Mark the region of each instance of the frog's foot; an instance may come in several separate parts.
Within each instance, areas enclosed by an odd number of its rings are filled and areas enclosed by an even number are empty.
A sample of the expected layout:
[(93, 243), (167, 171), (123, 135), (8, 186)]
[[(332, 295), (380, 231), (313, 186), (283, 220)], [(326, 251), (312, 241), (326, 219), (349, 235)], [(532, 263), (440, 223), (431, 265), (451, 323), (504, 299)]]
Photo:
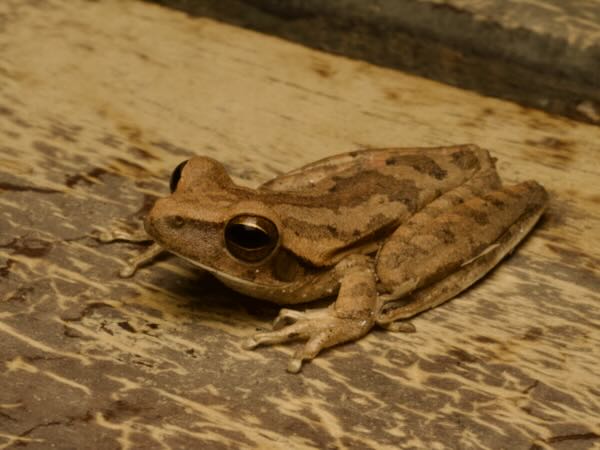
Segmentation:
[(114, 229), (110, 230), (99, 230), (93, 234), (100, 242), (105, 243), (109, 243), (117, 241), (136, 242), (144, 242), (153, 241), (143, 229), (139, 229), (133, 232), (130, 232)]
[(312, 360), (323, 349), (342, 343), (358, 339), (366, 334), (372, 327), (374, 322), (371, 318), (359, 317), (338, 317), (333, 307), (329, 309), (306, 313), (290, 310), (284, 308), (274, 322), (274, 331), (257, 334), (244, 343), (244, 348), (252, 349), (260, 345), (269, 345), (282, 343), (300, 339), (308, 341), (294, 355), (287, 368), (288, 372), (296, 373), (300, 371), (304, 361)]
[[(138, 243), (147, 242), (151, 242), (152, 238), (142, 229), (131, 232), (115, 229), (109, 230), (96, 230), (93, 234), (94, 238), (103, 243), (110, 243), (120, 241)], [(126, 262), (126, 266), (119, 272), (119, 276), (123, 278), (128, 278), (134, 275), (139, 268), (151, 262), (164, 251), (158, 244), (154, 243), (139, 255), (131, 258)]]
[(123, 278), (128, 278), (134, 275), (137, 270), (141, 267), (151, 262), (159, 255), (165, 251), (162, 247), (155, 243), (154, 243), (143, 252), (140, 254), (131, 258), (127, 261), (126, 266), (119, 272), (119, 276)]
[(316, 317), (323, 315), (324, 311), (301, 312), (300, 311), (284, 308), (282, 308), (277, 316), (274, 320), (272, 326), (274, 330), (278, 330), (283, 328), (294, 323), (310, 314), (311, 316)]

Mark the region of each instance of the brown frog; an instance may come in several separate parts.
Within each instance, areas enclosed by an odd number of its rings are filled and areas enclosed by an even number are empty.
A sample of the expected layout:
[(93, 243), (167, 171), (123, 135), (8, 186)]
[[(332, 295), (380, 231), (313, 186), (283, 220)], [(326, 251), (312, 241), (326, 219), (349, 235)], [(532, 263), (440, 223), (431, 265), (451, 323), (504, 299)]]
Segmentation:
[(247, 340), (245, 348), (300, 339), (307, 341), (295, 354), (288, 367), (289, 372), (298, 372), (303, 362), (314, 358), (322, 349), (361, 338), (376, 324), (393, 330), (410, 330), (411, 324), (402, 321), (451, 299), (487, 273), (528, 234), (547, 206), (547, 192), (533, 180), (502, 188), (493, 159), (487, 151), (471, 144), (453, 147), (363, 150), (326, 158), (276, 178), (255, 189), (237, 186), (230, 178), (221, 164), (207, 157), (195, 157), (179, 165), (171, 177), (171, 195), (157, 201), (145, 220), (145, 229), (156, 243), (133, 261), (121, 274), (127, 276), (165, 249), (208, 271), (236, 291), (280, 304), (296, 304), (334, 295), (338, 296), (328, 309), (304, 313), (283, 308), (273, 324), (274, 331), (259, 333)]

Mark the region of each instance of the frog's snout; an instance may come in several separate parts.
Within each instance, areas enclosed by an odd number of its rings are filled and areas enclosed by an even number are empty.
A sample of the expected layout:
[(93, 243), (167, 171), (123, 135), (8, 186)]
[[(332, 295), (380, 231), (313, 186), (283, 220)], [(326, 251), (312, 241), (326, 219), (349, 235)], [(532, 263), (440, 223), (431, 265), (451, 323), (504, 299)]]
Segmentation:
[(181, 240), (181, 230), (189, 220), (184, 217), (183, 213), (176, 203), (169, 198), (164, 198), (156, 201), (154, 205), (145, 218), (144, 223), (144, 227), (147, 233), (156, 241), (160, 243), (171, 242), (176, 242)]

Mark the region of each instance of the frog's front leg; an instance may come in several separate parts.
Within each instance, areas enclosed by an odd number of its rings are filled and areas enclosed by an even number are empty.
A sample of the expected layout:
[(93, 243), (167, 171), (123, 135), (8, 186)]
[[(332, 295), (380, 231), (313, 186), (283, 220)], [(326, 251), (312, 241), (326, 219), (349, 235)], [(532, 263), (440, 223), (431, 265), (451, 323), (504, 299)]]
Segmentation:
[[(158, 256), (165, 251), (162, 247), (153, 242), (148, 248), (141, 253), (129, 259), (126, 263), (125, 267), (119, 272), (119, 276), (123, 278), (128, 278), (134, 275), (140, 267), (150, 263)], [(103, 243), (110, 243), (120, 241), (139, 243), (144, 242), (151, 242), (152, 240), (144, 230), (138, 230), (134, 232), (128, 232), (116, 229), (99, 232), (96, 238)]]
[(306, 344), (296, 352), (289, 364), (287, 370), (294, 373), (299, 372), (303, 362), (314, 358), (323, 349), (345, 342), (355, 340), (365, 335), (374, 325), (377, 312), (380, 308), (377, 297), (376, 280), (371, 259), (363, 255), (352, 255), (338, 263), (335, 269), (337, 277), (340, 281), (340, 287), (337, 299), (330, 307), (323, 311), (302, 314), (291, 310), (283, 310), (275, 323), (275, 328), (282, 323), (292, 321), (292, 324), (271, 332), (260, 333), (252, 337), (245, 343), (244, 347), (250, 349), (254, 348), (259, 345), (280, 343), (298, 339), (307, 340)]

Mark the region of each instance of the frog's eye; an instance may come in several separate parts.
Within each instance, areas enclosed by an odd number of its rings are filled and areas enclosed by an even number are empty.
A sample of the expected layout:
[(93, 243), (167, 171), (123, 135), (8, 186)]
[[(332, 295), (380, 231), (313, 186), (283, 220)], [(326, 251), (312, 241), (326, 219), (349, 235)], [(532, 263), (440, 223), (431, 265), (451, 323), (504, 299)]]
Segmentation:
[(182, 171), (184, 167), (188, 161), (187, 160), (182, 162), (181, 162), (173, 171), (170, 178), (170, 190), (172, 194), (176, 189), (179, 181), (180, 180)]
[(241, 215), (233, 218), (227, 223), (224, 234), (226, 246), (232, 256), (246, 262), (259, 262), (269, 257), (277, 246), (279, 239), (279, 234), (276, 225), (270, 220), (259, 216)]

